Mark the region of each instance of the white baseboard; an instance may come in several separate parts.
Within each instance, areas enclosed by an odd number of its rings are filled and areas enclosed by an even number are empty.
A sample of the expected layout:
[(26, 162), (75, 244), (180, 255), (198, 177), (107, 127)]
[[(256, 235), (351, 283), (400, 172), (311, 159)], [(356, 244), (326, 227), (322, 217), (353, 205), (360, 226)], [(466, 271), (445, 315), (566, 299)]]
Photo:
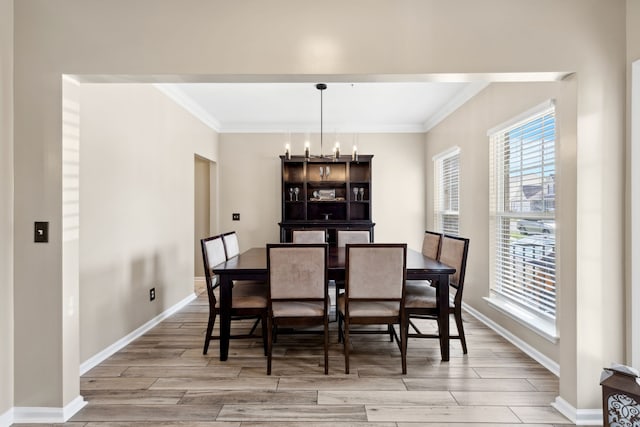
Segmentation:
[(602, 425), (603, 417), (602, 409), (576, 409), (565, 400), (558, 396), (555, 401), (551, 405), (576, 425), (588, 425), (592, 426), (597, 425)]
[(192, 294), (155, 317), (138, 328), (109, 346), (100, 352), (91, 357), (80, 365), (80, 375), (83, 375), (90, 370), (105, 360), (148, 331), (173, 314), (180, 310), (191, 302), (196, 298), (196, 294)]
[(559, 364), (537, 350), (533, 347), (478, 311), (463, 303), (463, 309), (511, 343), (535, 360), (555, 375), (559, 377), (560, 373), (560, 369)]
[(74, 400), (64, 407), (60, 408), (54, 407), (16, 407), (12, 409), (13, 419), (12, 423), (64, 423), (83, 407), (88, 403), (81, 396), (77, 396)]
[(0, 415), (0, 427), (9, 427), (14, 421), (14, 409), (12, 408)]

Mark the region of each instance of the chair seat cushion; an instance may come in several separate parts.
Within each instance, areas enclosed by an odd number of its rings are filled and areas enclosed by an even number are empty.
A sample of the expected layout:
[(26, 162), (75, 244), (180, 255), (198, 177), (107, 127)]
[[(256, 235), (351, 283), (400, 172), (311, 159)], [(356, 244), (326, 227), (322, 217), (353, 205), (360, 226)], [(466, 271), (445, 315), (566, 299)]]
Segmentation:
[(274, 317), (316, 317), (324, 315), (324, 301), (272, 301), (272, 309)]
[[(427, 282), (419, 282), (421, 281), (413, 282), (407, 281), (405, 289), (405, 308), (437, 308), (436, 289), (428, 284)], [(450, 307), (454, 306), (450, 301)]]
[[(252, 283), (245, 283), (234, 286), (232, 292), (232, 308), (265, 308), (267, 305), (267, 289), (266, 284), (259, 282), (254, 282)], [(220, 308), (219, 299), (216, 303), (216, 307)]]
[[(350, 317), (382, 317), (399, 316), (399, 302), (389, 301), (355, 301), (351, 300), (349, 303), (349, 313)], [(338, 309), (341, 313), (345, 313), (345, 295), (341, 294), (338, 298)]]

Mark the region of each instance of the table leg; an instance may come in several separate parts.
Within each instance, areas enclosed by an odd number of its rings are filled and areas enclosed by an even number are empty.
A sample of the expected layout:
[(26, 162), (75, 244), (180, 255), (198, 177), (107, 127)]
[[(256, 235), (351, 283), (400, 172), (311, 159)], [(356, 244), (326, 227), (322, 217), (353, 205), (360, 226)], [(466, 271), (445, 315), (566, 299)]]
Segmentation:
[(220, 275), (221, 284), (220, 285), (220, 361), (226, 361), (228, 357), (230, 333), (231, 319), (232, 284), (232, 278), (228, 275)]
[(442, 361), (449, 361), (450, 339), (450, 329), (449, 318), (450, 318), (448, 309), (449, 305), (449, 274), (445, 274), (438, 276), (438, 306), (440, 307), (438, 320), (439, 324), (441, 337), (440, 341)]

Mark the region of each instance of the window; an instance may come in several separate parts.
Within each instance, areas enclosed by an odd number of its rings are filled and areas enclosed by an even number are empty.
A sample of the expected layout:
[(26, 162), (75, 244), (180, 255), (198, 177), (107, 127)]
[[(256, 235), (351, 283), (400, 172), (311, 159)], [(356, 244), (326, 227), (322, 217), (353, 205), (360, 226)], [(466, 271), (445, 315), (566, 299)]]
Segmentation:
[(459, 235), (459, 167), (460, 149), (456, 147), (452, 149), (433, 157), (434, 165), (434, 218), (435, 222), (434, 227), (438, 232), (454, 235)]
[(492, 244), (491, 257), (491, 281), (492, 299), (498, 299), (515, 308), (511, 314), (524, 319), (526, 324), (530, 318), (552, 325), (550, 335), (555, 336), (556, 297), (555, 250), (556, 225), (555, 220), (555, 109), (552, 102), (548, 102), (489, 132), (491, 149), (490, 182), (490, 239)]

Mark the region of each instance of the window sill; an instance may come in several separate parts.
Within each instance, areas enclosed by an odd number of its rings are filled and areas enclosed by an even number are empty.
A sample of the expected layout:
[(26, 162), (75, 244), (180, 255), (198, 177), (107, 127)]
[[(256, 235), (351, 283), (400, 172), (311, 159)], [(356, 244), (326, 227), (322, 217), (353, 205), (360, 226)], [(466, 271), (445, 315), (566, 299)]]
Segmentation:
[(559, 335), (555, 323), (545, 319), (543, 319), (511, 302), (499, 297), (485, 297), (485, 299), (490, 306), (516, 321), (554, 344), (559, 341)]

